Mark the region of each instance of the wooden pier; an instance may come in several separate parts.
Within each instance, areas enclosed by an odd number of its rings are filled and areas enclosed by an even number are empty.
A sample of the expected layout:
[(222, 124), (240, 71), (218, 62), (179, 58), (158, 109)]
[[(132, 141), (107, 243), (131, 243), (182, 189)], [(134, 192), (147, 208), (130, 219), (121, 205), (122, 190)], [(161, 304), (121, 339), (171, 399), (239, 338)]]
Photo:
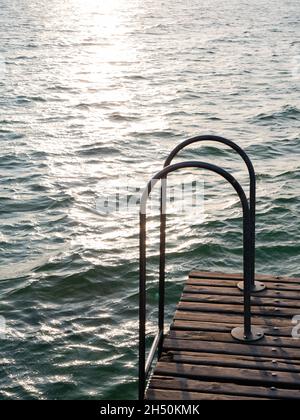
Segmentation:
[[(139, 220), (140, 225), (139, 316), (139, 400), (204, 400), (275, 399), (300, 399), (300, 341), (297, 337), (300, 330), (297, 319), (300, 314), (300, 278), (288, 278), (256, 275), (256, 177), (254, 167), (247, 153), (237, 144), (220, 136), (202, 135), (184, 141), (175, 147), (166, 159), (163, 169), (156, 173), (147, 184), (141, 196)], [(235, 191), (240, 201), (243, 217), (243, 274), (230, 275), (222, 273), (192, 272), (186, 283), (169, 332), (165, 334), (164, 310), (166, 290), (165, 279), (166, 264), (167, 180), (169, 175), (183, 169), (204, 170), (217, 175), (226, 180)], [(160, 183), (160, 231), (158, 330), (146, 359), (147, 283), (147, 202), (156, 183)], [(201, 144), (207, 141), (228, 146), (245, 162), (249, 177), (249, 195), (232, 174), (220, 166), (199, 160), (173, 163), (173, 159), (184, 149), (193, 144)], [(156, 354), (159, 358), (153, 373), (152, 368)]]
[(145, 395), (147, 400), (197, 400), (300, 399), (300, 340), (292, 336), (292, 331), (298, 327), (293, 323), (293, 318), (300, 314), (300, 278), (289, 278), (266, 276), (256, 276), (256, 281), (263, 281), (267, 289), (257, 294), (252, 294), (252, 324), (263, 328), (265, 335), (260, 341), (250, 343), (240, 342), (234, 339), (231, 334), (232, 328), (242, 325), (244, 315), (243, 294), (237, 287), (237, 283), (244, 279), (242, 274), (231, 274), (200, 272), (191, 273), (186, 283), (171, 326), (162, 343), (162, 354), (149, 380)]

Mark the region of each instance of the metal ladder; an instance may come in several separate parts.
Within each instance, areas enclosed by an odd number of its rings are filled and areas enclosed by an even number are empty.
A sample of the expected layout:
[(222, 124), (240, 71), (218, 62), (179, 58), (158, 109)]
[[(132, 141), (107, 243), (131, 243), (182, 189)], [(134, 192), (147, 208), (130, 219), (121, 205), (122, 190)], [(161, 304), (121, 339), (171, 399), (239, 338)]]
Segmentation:
[[(243, 263), (244, 281), (236, 286), (243, 291), (244, 299), (244, 325), (233, 329), (231, 333), (236, 340), (247, 343), (259, 340), (265, 336), (262, 329), (252, 326), (251, 317), (251, 295), (262, 291), (266, 288), (263, 283), (255, 281), (255, 232), (256, 210), (256, 177), (253, 165), (249, 157), (242, 148), (230, 140), (217, 136), (205, 135), (192, 138), (183, 142), (171, 151), (164, 164), (164, 168), (155, 175), (148, 183), (142, 194), (140, 208), (140, 280), (139, 285), (140, 289), (139, 296), (139, 400), (144, 399), (146, 383), (156, 352), (160, 358), (162, 349), (164, 334), (165, 279), (166, 243), (166, 201), (167, 179), (168, 175), (181, 169), (192, 168), (204, 169), (219, 175), (229, 182), (239, 196), (243, 212)], [(153, 188), (161, 180), (160, 195), (160, 247), (158, 331), (154, 339), (148, 356), (146, 360), (146, 270), (146, 236), (147, 202)], [(201, 161), (190, 161), (172, 164), (173, 160), (181, 150), (194, 143), (202, 143), (208, 141), (226, 145), (236, 151), (244, 161), (248, 169), (250, 182), (249, 195), (248, 199), (242, 187), (232, 175), (221, 167)]]

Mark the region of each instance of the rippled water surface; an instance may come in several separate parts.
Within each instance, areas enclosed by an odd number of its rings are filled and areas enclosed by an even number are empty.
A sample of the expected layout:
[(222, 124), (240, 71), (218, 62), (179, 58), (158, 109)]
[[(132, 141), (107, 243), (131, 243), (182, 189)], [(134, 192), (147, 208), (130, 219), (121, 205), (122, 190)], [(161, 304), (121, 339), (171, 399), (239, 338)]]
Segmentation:
[[(0, 183), (1, 187), (0, 276), (0, 315), (6, 319), (6, 335), (0, 340), (0, 399), (135, 398), (137, 365), (138, 227), (136, 214), (123, 212), (106, 215), (98, 211), (96, 204), (103, 191), (114, 193), (116, 182), (134, 181), (140, 186), (159, 169), (170, 149), (186, 137), (206, 133), (219, 134), (233, 139), (246, 149), (255, 164), (258, 176), (257, 272), (300, 276), (299, 253), (300, 105), (299, 101), (300, 77), (299, 1), (213, 0), (202, 2), (195, 0), (68, 0), (64, 1), (0, 0)], [(172, 314), (185, 277), (190, 269), (242, 271), (241, 217), (238, 201), (231, 189), (217, 178), (197, 173), (205, 182), (206, 203), (204, 221), (195, 217), (192, 222), (174, 214), (169, 217), (168, 240), (168, 316)], [(232, 170), (243, 185), (247, 186), (247, 175), (241, 162), (227, 149), (217, 150), (210, 146), (189, 149), (182, 156), (212, 161)], [(151, 254), (149, 261), (149, 331), (155, 331), (155, 304), (157, 296), (157, 219), (153, 218), (149, 227)]]

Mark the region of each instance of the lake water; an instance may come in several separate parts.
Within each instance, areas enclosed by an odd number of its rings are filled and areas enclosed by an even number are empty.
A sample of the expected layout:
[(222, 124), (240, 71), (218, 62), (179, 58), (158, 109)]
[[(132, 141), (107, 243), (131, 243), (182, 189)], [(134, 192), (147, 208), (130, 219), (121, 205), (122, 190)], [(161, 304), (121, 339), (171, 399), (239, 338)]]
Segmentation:
[[(230, 0), (184, 0), (65, 0), (0, 0), (0, 183), (1, 187), (0, 274), (0, 311), (2, 326), (0, 345), (0, 399), (98, 399), (135, 398), (137, 389), (138, 221), (135, 212), (100, 213), (97, 205), (105, 193), (114, 194), (117, 185), (124, 189), (129, 182), (143, 186), (147, 179), (160, 169), (167, 154), (177, 143), (191, 136), (207, 133), (218, 134), (234, 140), (247, 150), (255, 165), (258, 177), (257, 272), (299, 276), (300, 197), (300, 6), (298, 0)], [(214, 176), (193, 171), (193, 176), (205, 181), (205, 219), (195, 216), (193, 220), (174, 214), (169, 216), (168, 239), (167, 315), (171, 316), (187, 273), (193, 268), (240, 272), (242, 267), (241, 216), (238, 201), (231, 188)], [(211, 145), (182, 152), (182, 158), (207, 160), (224, 166), (247, 188), (247, 174), (243, 165), (228, 148), (216, 150)], [(149, 296), (148, 331), (155, 332), (157, 288), (157, 218), (153, 217), (149, 229), (150, 250), (148, 288)]]

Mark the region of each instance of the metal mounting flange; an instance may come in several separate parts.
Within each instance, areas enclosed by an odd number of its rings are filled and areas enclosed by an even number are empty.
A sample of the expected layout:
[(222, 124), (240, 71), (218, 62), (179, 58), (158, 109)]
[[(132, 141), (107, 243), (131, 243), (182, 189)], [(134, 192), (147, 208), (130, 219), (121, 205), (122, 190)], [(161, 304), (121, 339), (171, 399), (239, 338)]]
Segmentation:
[[(267, 289), (267, 287), (264, 283), (256, 281), (255, 280), (254, 286), (251, 290), (251, 293), (258, 293), (263, 291)], [(242, 281), (237, 284), (237, 287), (242, 291), (244, 291), (244, 282)]]
[(252, 331), (250, 335), (246, 335), (245, 332), (244, 327), (238, 327), (233, 329), (231, 333), (232, 337), (238, 341), (247, 343), (258, 341), (264, 338), (264, 330), (258, 327), (252, 327)]

